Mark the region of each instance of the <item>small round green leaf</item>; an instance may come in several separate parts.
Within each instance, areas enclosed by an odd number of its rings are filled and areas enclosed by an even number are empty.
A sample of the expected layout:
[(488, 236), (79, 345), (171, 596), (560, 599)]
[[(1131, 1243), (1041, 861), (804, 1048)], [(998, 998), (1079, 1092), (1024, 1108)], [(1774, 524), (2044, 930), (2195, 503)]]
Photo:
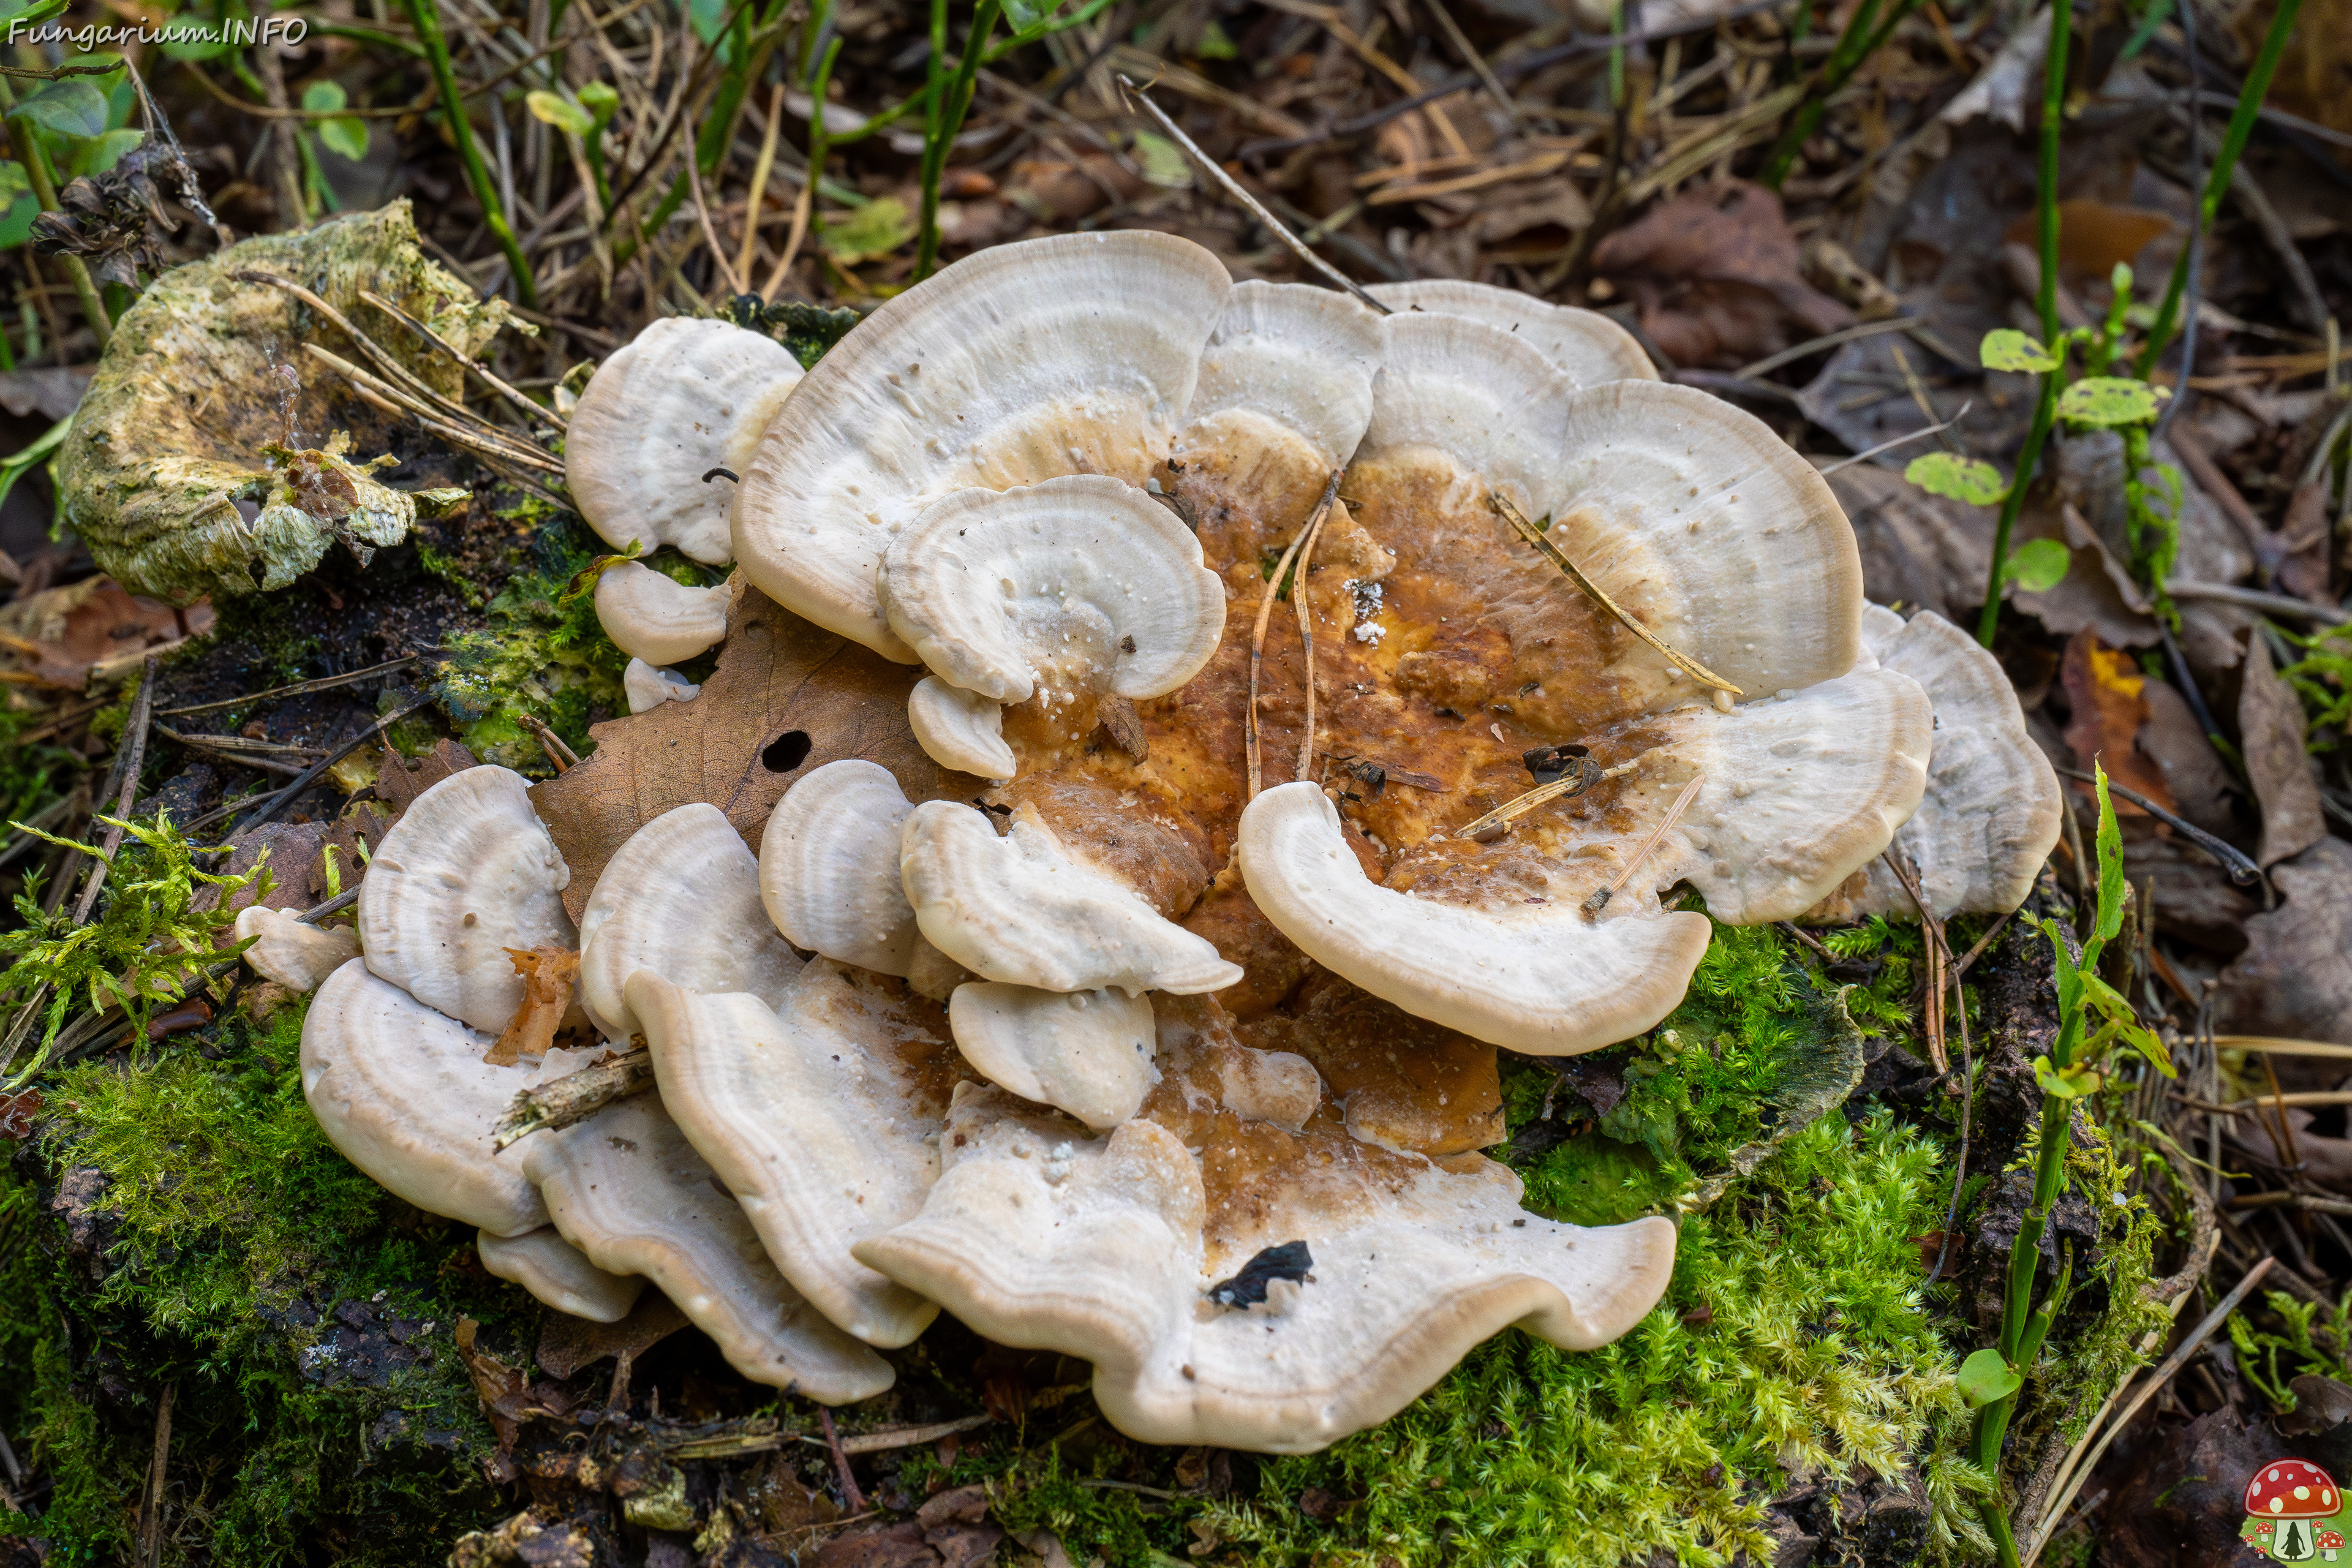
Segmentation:
[(1940, 451), (1928, 453), (1916, 458), (1904, 469), (1906, 480), (1933, 494), (1975, 505), (1990, 505), (2001, 500), (2007, 488), (1999, 470), (1988, 462)]
[(320, 140), (325, 146), (343, 158), (355, 163), (364, 159), (369, 150), (370, 133), (366, 121), (352, 116), (340, 116), (319, 123)]
[(302, 109), (312, 113), (329, 113), (347, 108), (349, 101), (347, 91), (341, 84), (331, 80), (313, 81), (303, 89)]
[(1167, 138), (1150, 132), (1138, 131), (1133, 133), (1132, 151), (1144, 180), (1152, 185), (1173, 189), (1189, 189), (1193, 182), (1191, 162), (1181, 147)]
[(2160, 411), (2161, 402), (2157, 389), (2146, 383), (2123, 377), (2087, 377), (2066, 389), (2058, 401), (2059, 418), (2074, 425), (2105, 428), (2153, 423)]
[(580, 86), (575, 92), (580, 104), (589, 111), (594, 125), (601, 125), (610, 121), (618, 107), (620, 100), (616, 89), (602, 80), (593, 80)]
[(533, 118), (574, 135), (585, 136), (594, 129), (595, 120), (590, 110), (550, 90), (533, 89), (526, 95), (526, 103)]
[(2038, 342), (2024, 332), (2012, 329), (1996, 329), (1987, 333), (1979, 347), (1979, 359), (1985, 370), (2045, 374), (2058, 369), (2058, 360)]
[(2065, 577), (2071, 563), (2071, 552), (2057, 540), (2042, 539), (2024, 542), (2010, 554), (2001, 571), (2005, 580), (2013, 581), (2023, 593), (2048, 592)]
[(25, 99), (11, 117), (21, 118), (53, 132), (71, 137), (96, 137), (108, 129), (109, 111), (106, 96), (88, 79), (76, 78), (49, 82)]
[(2022, 1378), (1994, 1348), (1985, 1348), (1973, 1352), (1963, 1362), (1958, 1376), (1958, 1388), (1966, 1404), (1971, 1408), (1979, 1408), (2007, 1396), (2021, 1387)]

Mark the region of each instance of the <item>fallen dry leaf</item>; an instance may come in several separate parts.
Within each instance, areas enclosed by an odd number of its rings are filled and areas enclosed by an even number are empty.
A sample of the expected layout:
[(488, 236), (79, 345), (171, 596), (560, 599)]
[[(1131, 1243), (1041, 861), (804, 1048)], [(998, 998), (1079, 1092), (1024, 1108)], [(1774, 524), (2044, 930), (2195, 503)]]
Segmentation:
[(2330, 487), (2325, 479), (2298, 487), (2292, 496), (2276, 538), (2281, 556), (2277, 569), (2278, 584), (2283, 590), (2315, 603), (2333, 604), (2329, 590), (2329, 548), (2332, 531), (2329, 512)]
[(1797, 241), (1790, 232), (1778, 195), (1747, 181), (1727, 180), (1685, 192), (1601, 242), (1593, 254), (1593, 269), (1634, 297), (1643, 327), (1661, 350), (1679, 365), (1738, 366), (1811, 338), (1854, 324), (1853, 310), (1804, 280)]
[(2246, 920), (2247, 950), (2223, 974), (2218, 1010), (2222, 1030), (2352, 1045), (2352, 844), (2326, 837), (2269, 873), (2284, 900), (2280, 908)]
[[(2091, 199), (2076, 198), (2060, 202), (2059, 268), (2062, 279), (2073, 285), (2090, 280), (2106, 283), (2116, 264), (2133, 265), (2147, 244), (2172, 230), (2174, 222), (2167, 213), (2147, 208), (2114, 205)], [(2030, 211), (2011, 222), (2002, 237), (2009, 243), (2029, 246), (2035, 244), (2037, 217)]]
[(2179, 814), (2195, 825), (2226, 837), (2237, 826), (2228, 797), (2236, 785), (2181, 692), (2169, 683), (2150, 678), (2142, 690), (2149, 713), (2137, 738), (2139, 751), (2157, 765), (2166, 781)]
[(110, 577), (100, 576), (32, 595), (0, 608), (0, 648), (15, 656), (17, 669), (5, 672), (12, 680), (65, 689), (83, 689), (93, 675), (109, 679), (130, 671), (146, 656), (211, 628), (215, 618), (209, 604), (202, 600), (180, 612), (155, 601), (132, 595)]
[(1842, 468), (1827, 481), (1852, 524), (1861, 553), (1866, 595), (1873, 603), (1924, 606), (1936, 610), (1956, 625), (1973, 627), (1989, 574), (1995, 510), (1933, 495), (1904, 479), (1899, 472), (1869, 463)]
[(618, 847), (647, 821), (680, 805), (703, 801), (719, 807), (754, 849), (772, 807), (793, 781), (812, 768), (843, 758), (862, 757), (889, 769), (909, 799), (969, 798), (984, 787), (979, 781), (941, 769), (922, 752), (907, 723), (904, 703), (923, 668), (893, 662), (783, 611), (738, 575), (718, 668), (695, 699), (592, 727), (595, 751), (578, 765), (532, 787), (533, 803), (572, 871), (563, 900), (577, 921), (598, 876)]
[(2305, 746), (2305, 719), (2299, 698), (2275, 673), (2265, 638), (2258, 631), (2248, 638), (2238, 714), (2247, 773), (2262, 812), (2262, 839), (2256, 860), (2266, 868), (2301, 852), (2327, 836), (2321, 797)]
[[(2083, 772), (2092, 772), (2095, 759), (2113, 779), (2170, 809), (2176, 803), (2163, 772), (2139, 750), (2138, 738), (2151, 713), (2144, 689), (2148, 680), (2127, 653), (2104, 645), (2087, 627), (2069, 639), (2060, 675), (2073, 710), (2064, 735)], [(2119, 796), (2113, 802), (2118, 816), (2146, 815)]]
[(562, 1379), (596, 1362), (625, 1352), (635, 1356), (688, 1324), (685, 1315), (661, 1291), (648, 1289), (626, 1316), (615, 1322), (603, 1324), (557, 1312), (547, 1313), (534, 1358), (541, 1370), (551, 1377)]
[(383, 748), (373, 786), (376, 795), (390, 805), (394, 820), (424, 791), (460, 770), (478, 765), (470, 752), (457, 741), (443, 739), (430, 752), (417, 758), (404, 758), (387, 743)]
[(525, 994), (512, 1019), (483, 1059), (488, 1065), (514, 1066), (524, 1057), (543, 1058), (572, 1002), (580, 961), (580, 952), (571, 949), (541, 947), (526, 950), (504, 949), (517, 974), (525, 979)]

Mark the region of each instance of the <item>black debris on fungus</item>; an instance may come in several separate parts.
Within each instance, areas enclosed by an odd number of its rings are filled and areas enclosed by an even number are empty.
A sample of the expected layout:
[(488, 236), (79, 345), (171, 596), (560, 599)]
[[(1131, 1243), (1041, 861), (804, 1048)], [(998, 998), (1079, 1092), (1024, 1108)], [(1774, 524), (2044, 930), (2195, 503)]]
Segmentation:
[(1307, 1241), (1300, 1239), (1264, 1248), (1250, 1258), (1234, 1276), (1211, 1287), (1206, 1293), (1208, 1300), (1217, 1305), (1239, 1310), (1265, 1302), (1270, 1283), (1280, 1279), (1300, 1284), (1310, 1281), (1313, 1261)]

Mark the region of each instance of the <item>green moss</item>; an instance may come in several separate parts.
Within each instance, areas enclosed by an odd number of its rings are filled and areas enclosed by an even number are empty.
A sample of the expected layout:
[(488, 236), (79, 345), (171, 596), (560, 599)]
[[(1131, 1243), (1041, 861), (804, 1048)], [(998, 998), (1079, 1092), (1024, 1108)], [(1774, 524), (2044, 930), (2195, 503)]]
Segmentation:
[(454, 636), (439, 668), (446, 703), (464, 742), (478, 758), (541, 777), (553, 771), (532, 731), (522, 721), (527, 714), (546, 723), (577, 752), (587, 753), (593, 709), (609, 714), (626, 710), (621, 679), (629, 660), (604, 634), (596, 617), (592, 595), (566, 591), (606, 548), (575, 516), (528, 500), (509, 515), (532, 523), (520, 563), (487, 605), (485, 628)]
[(44, 1089), (48, 1117), (36, 1146), (0, 1187), (0, 1206), (33, 1203), (31, 1178), (71, 1181), (88, 1222), (112, 1238), (96, 1280), (89, 1262), (24, 1248), (0, 1280), (0, 1349), (14, 1371), (0, 1404), (53, 1485), (38, 1528), (63, 1562), (120, 1562), (153, 1438), (153, 1391), (175, 1385), (172, 1468), (175, 1500), (199, 1519), (205, 1562), (261, 1565), (315, 1561), (390, 1565), (437, 1561), (456, 1534), (499, 1510), (501, 1499), (479, 1479), (492, 1439), (447, 1330), (462, 1315), (527, 1330), (538, 1312), (519, 1292), (462, 1267), (471, 1236), (416, 1216), (355, 1171), (324, 1141), (301, 1096), (296, 1056), (301, 1020), (298, 1005), (259, 1028), (231, 1021), (214, 1035), (218, 1062), (181, 1048), (149, 1063), (89, 1063), (58, 1073)]

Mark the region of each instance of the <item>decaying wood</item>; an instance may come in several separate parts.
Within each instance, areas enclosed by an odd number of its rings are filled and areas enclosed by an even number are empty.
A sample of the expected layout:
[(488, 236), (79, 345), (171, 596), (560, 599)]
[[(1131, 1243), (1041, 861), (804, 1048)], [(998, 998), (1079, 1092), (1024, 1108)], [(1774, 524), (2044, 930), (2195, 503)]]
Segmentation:
[(581, 1121), (613, 1101), (651, 1088), (655, 1080), (650, 1053), (640, 1047), (625, 1054), (611, 1052), (577, 1071), (519, 1093), (492, 1127), (493, 1152), (501, 1152), (532, 1132), (543, 1130), (557, 1130)]

